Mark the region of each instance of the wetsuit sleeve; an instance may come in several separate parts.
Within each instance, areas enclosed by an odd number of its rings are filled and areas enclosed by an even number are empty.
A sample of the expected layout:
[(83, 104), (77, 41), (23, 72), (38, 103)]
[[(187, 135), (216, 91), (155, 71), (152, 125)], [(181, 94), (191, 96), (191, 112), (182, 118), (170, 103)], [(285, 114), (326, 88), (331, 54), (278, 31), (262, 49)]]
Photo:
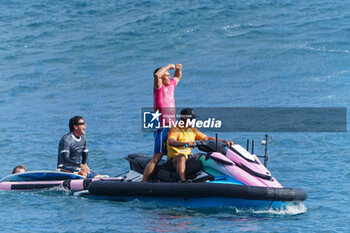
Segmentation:
[(88, 164), (88, 152), (83, 152), (82, 157), (82, 164)]
[(87, 142), (85, 142), (84, 151), (83, 149), (82, 158), (82, 164), (88, 164), (88, 151)]
[(62, 138), (60, 142), (59, 148), (59, 152), (60, 154), (65, 153), (67, 152), (69, 155), (70, 151), (70, 145), (69, 141), (65, 138)]

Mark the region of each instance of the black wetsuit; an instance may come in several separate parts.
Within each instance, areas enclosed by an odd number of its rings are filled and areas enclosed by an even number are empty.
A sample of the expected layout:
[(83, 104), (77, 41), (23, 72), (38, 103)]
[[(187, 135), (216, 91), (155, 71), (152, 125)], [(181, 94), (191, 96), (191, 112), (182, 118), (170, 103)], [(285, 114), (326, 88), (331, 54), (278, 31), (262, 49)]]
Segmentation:
[(69, 171), (74, 172), (79, 170), (80, 164), (87, 164), (88, 162), (88, 154), (87, 141), (84, 135), (83, 134), (80, 138), (76, 138), (73, 134), (74, 133), (68, 133), (62, 137), (59, 144), (58, 155), (58, 160), (57, 167), (61, 169), (64, 169)]

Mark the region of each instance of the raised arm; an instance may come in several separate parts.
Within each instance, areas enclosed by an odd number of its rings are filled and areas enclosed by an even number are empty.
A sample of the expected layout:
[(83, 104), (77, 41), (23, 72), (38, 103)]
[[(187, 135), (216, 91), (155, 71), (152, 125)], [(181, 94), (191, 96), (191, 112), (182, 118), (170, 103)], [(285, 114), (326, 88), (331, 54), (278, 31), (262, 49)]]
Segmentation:
[(174, 78), (176, 79), (177, 83), (178, 84), (181, 79), (182, 75), (182, 64), (176, 64)]
[(162, 86), (162, 78), (164, 74), (169, 70), (167, 69), (175, 69), (175, 65), (173, 64), (168, 64), (168, 65), (161, 68), (157, 70), (156, 71), (154, 74), (154, 87), (158, 89), (159, 88)]

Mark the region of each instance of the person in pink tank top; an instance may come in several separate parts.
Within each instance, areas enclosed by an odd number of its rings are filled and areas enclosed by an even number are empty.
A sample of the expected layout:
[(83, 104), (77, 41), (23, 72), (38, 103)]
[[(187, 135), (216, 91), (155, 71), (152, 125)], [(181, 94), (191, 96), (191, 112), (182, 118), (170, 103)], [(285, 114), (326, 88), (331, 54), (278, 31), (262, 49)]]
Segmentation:
[[(154, 154), (151, 160), (145, 168), (143, 176), (143, 181), (148, 181), (148, 180), (154, 169), (163, 156), (167, 154), (166, 149), (167, 134), (171, 126), (171, 122), (175, 122), (175, 113), (176, 115), (174, 92), (175, 94), (175, 88), (179, 82), (182, 76), (182, 64), (169, 64), (161, 68), (158, 68), (153, 72), (154, 80), (153, 96), (154, 102), (154, 109), (155, 111), (159, 110), (162, 114), (161, 115), (161, 128), (157, 129), (155, 133), (155, 143)], [(171, 78), (169, 71), (175, 69), (174, 78)]]

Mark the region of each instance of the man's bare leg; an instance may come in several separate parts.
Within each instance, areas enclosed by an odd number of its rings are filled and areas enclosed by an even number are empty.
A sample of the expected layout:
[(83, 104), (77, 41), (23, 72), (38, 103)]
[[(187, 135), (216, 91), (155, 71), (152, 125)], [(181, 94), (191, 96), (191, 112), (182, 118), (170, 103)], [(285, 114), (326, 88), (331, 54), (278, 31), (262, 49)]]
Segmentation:
[(177, 155), (173, 160), (174, 167), (175, 167), (177, 172), (179, 176), (181, 181), (186, 181), (185, 175), (186, 163), (186, 159), (185, 155)]
[(163, 155), (162, 153), (156, 153), (158, 154), (154, 154), (150, 162), (146, 165), (143, 176), (143, 181), (145, 182), (149, 180), (149, 176), (151, 175), (154, 170), (155, 167), (161, 159)]

